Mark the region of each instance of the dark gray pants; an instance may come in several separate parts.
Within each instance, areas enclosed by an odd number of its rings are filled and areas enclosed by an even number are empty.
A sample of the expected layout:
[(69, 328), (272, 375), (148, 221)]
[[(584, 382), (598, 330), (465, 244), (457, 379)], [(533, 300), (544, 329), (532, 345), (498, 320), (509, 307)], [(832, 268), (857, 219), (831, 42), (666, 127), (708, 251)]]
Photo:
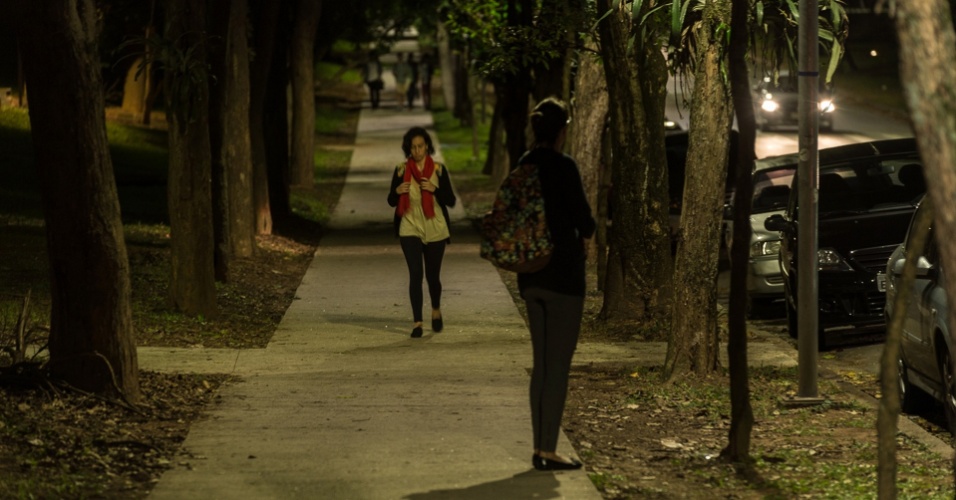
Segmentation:
[(546, 452), (555, 452), (566, 399), (571, 363), (578, 339), (583, 311), (584, 297), (561, 294), (538, 288), (527, 288), (522, 295), (526, 303), (533, 348), (533, 368), (530, 385), (530, 397), (534, 444), (534, 449)]

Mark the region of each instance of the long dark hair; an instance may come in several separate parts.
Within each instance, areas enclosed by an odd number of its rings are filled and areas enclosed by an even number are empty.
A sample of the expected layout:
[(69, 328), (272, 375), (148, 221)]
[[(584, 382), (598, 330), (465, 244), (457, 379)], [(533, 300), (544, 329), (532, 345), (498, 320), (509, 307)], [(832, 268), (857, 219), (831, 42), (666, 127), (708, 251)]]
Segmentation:
[(428, 132), (423, 127), (412, 127), (404, 134), (402, 145), (402, 149), (406, 158), (411, 157), (411, 142), (416, 137), (422, 137), (427, 145), (427, 151), (429, 155), (433, 155), (435, 151), (432, 140)]

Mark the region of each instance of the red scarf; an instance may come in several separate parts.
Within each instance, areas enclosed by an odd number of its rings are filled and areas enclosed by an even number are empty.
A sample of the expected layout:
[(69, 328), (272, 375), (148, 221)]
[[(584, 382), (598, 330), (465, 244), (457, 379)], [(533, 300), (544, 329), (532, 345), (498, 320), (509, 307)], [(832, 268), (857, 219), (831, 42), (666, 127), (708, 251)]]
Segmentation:
[[(423, 171), (419, 171), (418, 167), (414, 159), (409, 157), (406, 163), (403, 182), (410, 182), (412, 178), (420, 185), (422, 181), (430, 179), (435, 169), (434, 162), (429, 154), (425, 159), (425, 163)], [(434, 210), (433, 193), (423, 189), (421, 190), (422, 200), (422, 207), (426, 218), (430, 219), (435, 216)], [(400, 195), (398, 210), (398, 215), (401, 216), (405, 214), (410, 206), (410, 202), (408, 193)]]

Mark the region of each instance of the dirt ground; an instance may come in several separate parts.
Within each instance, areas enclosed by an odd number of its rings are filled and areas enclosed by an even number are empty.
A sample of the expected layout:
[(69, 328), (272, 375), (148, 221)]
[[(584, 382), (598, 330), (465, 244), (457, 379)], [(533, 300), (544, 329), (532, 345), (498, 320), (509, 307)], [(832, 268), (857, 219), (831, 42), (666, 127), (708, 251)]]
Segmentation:
[[(784, 401), (796, 392), (794, 369), (753, 369), (750, 390), (755, 419), (749, 464), (730, 464), (720, 458), (730, 427), (729, 391), (726, 373), (662, 384), (659, 368), (610, 363), (583, 367), (572, 372), (564, 428), (604, 499), (785, 498), (876, 498), (876, 411), (849, 390), (841, 377), (821, 379), (822, 393), (829, 395), (825, 404), (807, 408), (788, 407)], [(216, 390), (226, 377), (142, 374), (144, 403), (134, 409), (44, 381), (36, 364), (0, 369), (0, 498), (144, 498), (164, 470), (169, 467), (190, 426), (216, 398)], [(129, 252), (133, 277), (137, 341), (142, 346), (264, 347), (289, 304), (321, 237), (321, 227), (298, 222), (259, 240), (260, 253), (237, 267), (234, 282), (219, 288), (219, 317), (199, 320), (163, 313), (168, 260), (167, 236), (145, 228), (131, 228)], [(921, 444), (901, 435), (898, 440), (900, 498), (953, 498), (950, 461), (926, 451)], [(29, 288), (44, 260), (42, 230), (0, 220), (0, 252), (21, 255), (20, 268), (37, 272), (10, 273), (14, 282), (3, 283), (2, 293)], [(626, 341), (626, 332), (608, 333), (594, 319), (600, 307), (600, 294), (589, 295), (581, 343)], [(333, 185), (341, 179), (341, 165), (329, 172), (322, 190), (330, 204), (338, 197)], [(876, 381), (863, 377), (855, 383), (875, 394)], [(488, 193), (463, 193), (463, 203), (488, 198)], [(348, 132), (324, 145), (348, 145)], [(507, 285), (514, 291), (514, 275), (502, 274)]]

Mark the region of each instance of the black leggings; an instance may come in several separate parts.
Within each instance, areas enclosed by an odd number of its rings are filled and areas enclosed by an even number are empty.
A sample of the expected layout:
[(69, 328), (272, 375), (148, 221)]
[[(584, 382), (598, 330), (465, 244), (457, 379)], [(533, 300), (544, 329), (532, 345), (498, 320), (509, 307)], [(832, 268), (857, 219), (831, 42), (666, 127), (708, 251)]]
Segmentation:
[(533, 349), (533, 367), (530, 385), (530, 399), (534, 448), (543, 452), (552, 452), (556, 450), (566, 398), (572, 358), (577, 344), (583, 311), (584, 297), (567, 295), (538, 288), (527, 288), (522, 294), (526, 304)]
[(427, 281), (432, 309), (440, 309), (442, 286), (440, 279), (440, 273), (446, 242), (442, 241), (425, 244), (419, 237), (401, 237), (400, 242), (409, 270), (409, 294), (411, 301), (414, 322), (422, 322), (423, 293), (422, 286), (423, 274)]

